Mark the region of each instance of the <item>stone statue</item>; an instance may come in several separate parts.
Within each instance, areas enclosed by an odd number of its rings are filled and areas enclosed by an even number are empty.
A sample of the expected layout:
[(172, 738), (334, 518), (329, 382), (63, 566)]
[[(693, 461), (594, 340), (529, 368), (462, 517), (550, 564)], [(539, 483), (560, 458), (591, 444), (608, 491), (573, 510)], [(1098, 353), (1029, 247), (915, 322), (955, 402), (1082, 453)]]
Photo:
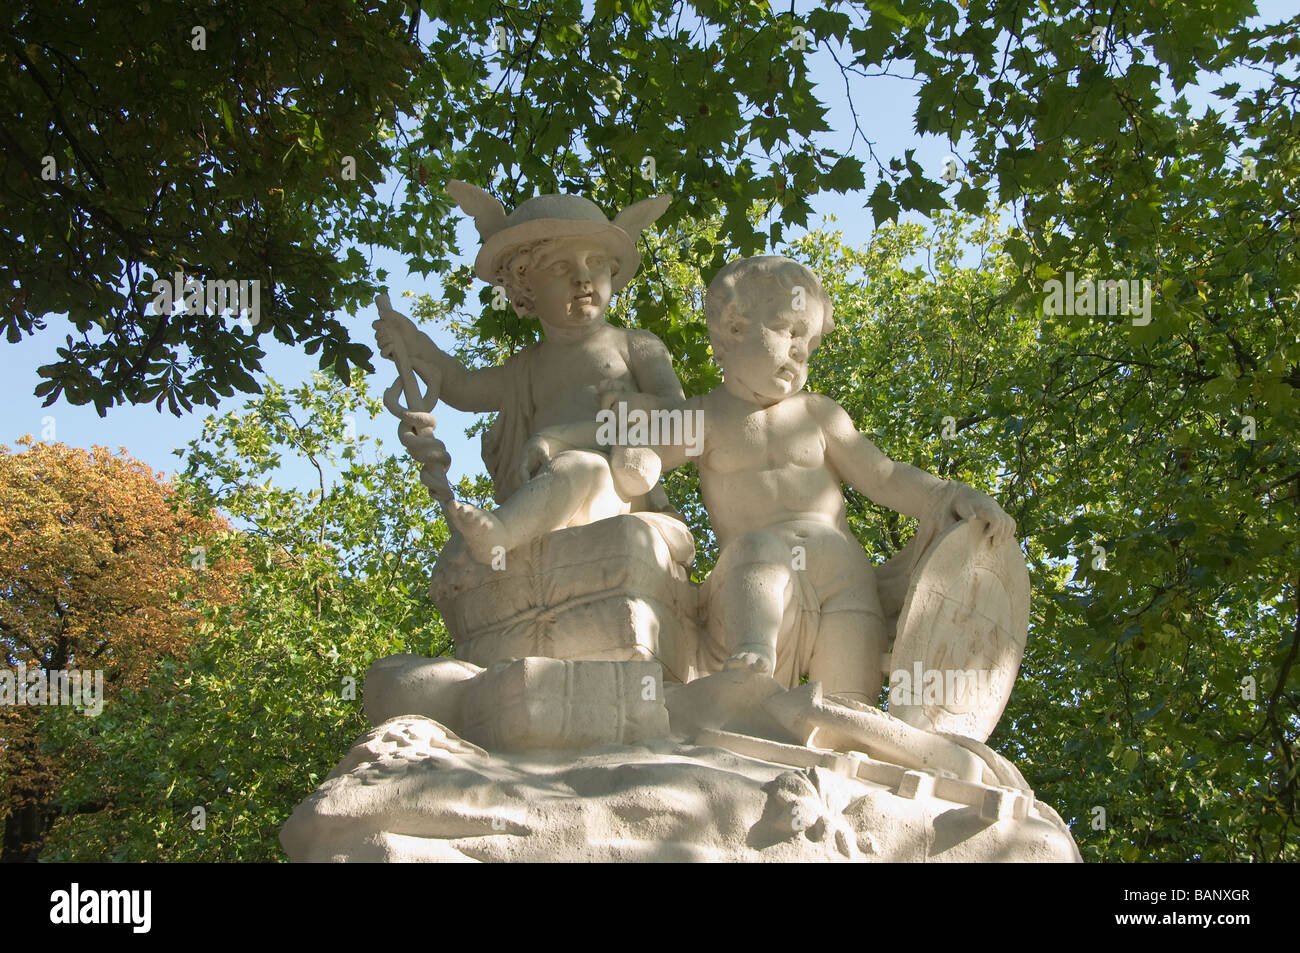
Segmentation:
[[(685, 401), (665, 348), (653, 335), (610, 327), (604, 309), (639, 266), (635, 237), (665, 210), (667, 197), (640, 202), (611, 220), (584, 198), (543, 195), (511, 213), (475, 187), (453, 182), (448, 190), (474, 218), (483, 242), (475, 271), (542, 323), (545, 339), (494, 368), (470, 370), (443, 353), (381, 299), (377, 342), (400, 370), (384, 401), (402, 421), (399, 434), (454, 528), (429, 588), (455, 641), (456, 659), (391, 656), (368, 671), (363, 705), (373, 727), (289, 820), (280, 837), (293, 860), (916, 860), (1079, 860), (1078, 850), (1060, 816), (1036, 798), (1016, 767), (984, 744), (1006, 705), (1025, 644), (1029, 582), (1010, 517), (987, 495), (888, 459), (833, 400), (803, 391), (810, 355), (832, 324), (833, 305), (811, 270), (775, 255), (733, 262), (716, 275), (705, 300), (710, 337), (726, 380), (712, 393)], [(500, 506), (490, 512), (453, 499), (430, 412), (440, 395), (461, 409), (501, 412), (483, 445)], [(664, 495), (659, 476), (690, 458), (698, 462), (703, 500), (723, 550), (703, 586), (689, 579), (695, 543)], [(882, 566), (874, 567), (848, 528), (841, 482), (919, 521), (912, 541)], [(886, 674), (890, 688), (887, 712), (876, 706)]]
[[(887, 647), (886, 625), (871, 564), (849, 527), (841, 483), (847, 483), (876, 503), (921, 520), (939, 510), (946, 523), (969, 518), (983, 525), (993, 546), (1013, 538), (1014, 523), (992, 499), (963, 484), (947, 482), (889, 458), (855, 428), (847, 413), (833, 399), (803, 391), (811, 354), (833, 326), (831, 302), (812, 271), (787, 258), (768, 256), (731, 262), (718, 273), (708, 289), (705, 308), (714, 355), (724, 372), (724, 383), (714, 391), (685, 403), (685, 413), (699, 414), (704, 423), (703, 453), (699, 459), (699, 487), (722, 553), (709, 579), (708, 614), (713, 668), (746, 666), (794, 689), (803, 678), (821, 683), (825, 691), (874, 703), (881, 687), (880, 661)], [(682, 446), (656, 446), (666, 470), (687, 462)]]
[(653, 506), (633, 455), (597, 445), (596, 413), (616, 394), (643, 392), (665, 402), (684, 398), (666, 347), (650, 332), (613, 327), (604, 320), (612, 295), (626, 285), (641, 264), (634, 239), (664, 211), (667, 195), (637, 203), (609, 222), (592, 202), (575, 196), (549, 195), (525, 202), (508, 217), (498, 201), (471, 185), (453, 180), (448, 190), (472, 214), (484, 243), (475, 263), (477, 275), (503, 290), (519, 315), (538, 319), (545, 338), (496, 367), (470, 369), (442, 351), (407, 318), (379, 303), (384, 316), (375, 326), (381, 356), (392, 358), (400, 345), (415, 371), (443, 401), (460, 410), (500, 413), (484, 444), (484, 458), (493, 479), (500, 508), (493, 512), (448, 498), (445, 512), (476, 560), (489, 565), (495, 553), (506, 552), (554, 531)]
[[(482, 189), (454, 180), (447, 191), (473, 217), (483, 243), (474, 265), (478, 276), (503, 292), (521, 316), (539, 319), (545, 338), (495, 367), (466, 369), (380, 298), (376, 335), (381, 355), (394, 359), (402, 375), (384, 401), (404, 422), (398, 433), (407, 451), (424, 464), (422, 479), (442, 505), (454, 535), (438, 562), (430, 590), (455, 640), (458, 658), (483, 665), (504, 657), (550, 656), (627, 661), (655, 658), (679, 681), (689, 678), (694, 666), (697, 596), (688, 579), (695, 543), (658, 482), (658, 459), (652, 449), (602, 443), (598, 415), (617, 401), (679, 404), (684, 396), (665, 346), (651, 332), (613, 327), (604, 319), (612, 297), (625, 286), (641, 265), (635, 238), (665, 211), (668, 195), (639, 202), (609, 220), (593, 202), (576, 196), (546, 195), (526, 201), (510, 214)], [(445, 477), (449, 457), (433, 432), (432, 405), (440, 398), (460, 410), (500, 412), (483, 440), (483, 458), (494, 483), (498, 508), (491, 511), (454, 499)], [(395, 391), (405, 388), (407, 408), (396, 405)]]

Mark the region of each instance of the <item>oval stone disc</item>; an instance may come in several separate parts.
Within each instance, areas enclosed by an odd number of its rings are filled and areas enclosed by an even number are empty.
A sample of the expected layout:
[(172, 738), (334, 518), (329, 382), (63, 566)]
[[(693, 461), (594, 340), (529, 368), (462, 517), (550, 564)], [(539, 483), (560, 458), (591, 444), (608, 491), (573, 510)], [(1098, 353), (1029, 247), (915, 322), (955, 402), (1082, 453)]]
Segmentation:
[(976, 523), (965, 519), (944, 532), (921, 558), (914, 572), (898, 620), (890, 672), (890, 713), (916, 727), (961, 735), (982, 742), (989, 737), (1001, 716), (1017, 676), (1027, 637), (1030, 583), (1024, 557), (1014, 539), (993, 549)]

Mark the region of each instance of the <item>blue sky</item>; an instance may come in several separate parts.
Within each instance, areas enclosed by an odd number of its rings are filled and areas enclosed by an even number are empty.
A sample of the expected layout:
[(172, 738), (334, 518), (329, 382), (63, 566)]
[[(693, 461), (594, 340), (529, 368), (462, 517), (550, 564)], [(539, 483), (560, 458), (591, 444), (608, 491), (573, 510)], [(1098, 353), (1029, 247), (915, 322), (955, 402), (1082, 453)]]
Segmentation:
[[(0, 402), (6, 408), (0, 442), (9, 444), (26, 433), (85, 448), (94, 445), (125, 449), (158, 471), (172, 473), (181, 463), (172, 452), (198, 436), (211, 408), (198, 408), (181, 418), (147, 405), (113, 407), (103, 419), (90, 406), (74, 407), (62, 401), (46, 409), (32, 392), (41, 380), (36, 368), (56, 360), (55, 352), (72, 328), (63, 316), (49, 316), (46, 329), (15, 344), (0, 343)], [(860, 120), (870, 128), (878, 155), (885, 159), (915, 148), (917, 161), (937, 179), (951, 149), (945, 139), (914, 133), (915, 82), (891, 77), (876, 77), (867, 88), (857, 81)], [(833, 131), (817, 136), (821, 146), (841, 150), (848, 148), (851, 129), (841, 75), (827, 54), (811, 51), (813, 76), (831, 109), (828, 119)], [(437, 410), (439, 435), (451, 451), (453, 484), (461, 475), (483, 472), (477, 438), (468, 441), (462, 434), (475, 418), (441, 405)], [(871, 237), (871, 215), (863, 206), (866, 196), (825, 194), (813, 198), (814, 228), (823, 216), (834, 216), (848, 243), (861, 245)], [(392, 252), (362, 247), (377, 269), (387, 269), (393, 305), (404, 312), (402, 293), (439, 295), (441, 289), (436, 276), (411, 275), (404, 261)], [(288, 386), (297, 386), (317, 367), (317, 359), (265, 335), (258, 342), (266, 351), (262, 377), (269, 376)], [(401, 449), (395, 440), (396, 420), (386, 415), (374, 420), (357, 420), (357, 433), (380, 435), (388, 452)], [(377, 316), (372, 306), (354, 315), (338, 315), (355, 340), (374, 343), (370, 324)], [(288, 460), (275, 482), (309, 488), (316, 479), (308, 465)], [(1270, 23), (1293, 14), (1289, 0), (1272, 0), (1259, 5), (1263, 18)], [(391, 365), (375, 360), (380, 372), (368, 381), (376, 395), (396, 377)], [(460, 246), (474, 252), (478, 240), (467, 218), (454, 211), (461, 219)], [(249, 395), (237, 395), (223, 400), (215, 412), (224, 413), (240, 407)], [(440, 329), (425, 328), (442, 348), (452, 349), (451, 337)], [(1197, 115), (1211, 97), (1189, 91)], [(792, 240), (805, 232), (800, 228), (789, 233)], [(1249, 86), (1251, 77), (1231, 76)], [(870, 188), (875, 178), (868, 168), (867, 181)], [(867, 116), (860, 113), (863, 103), (872, 111)], [(1212, 89), (1227, 78), (1206, 84)], [(811, 9), (812, 4), (798, 4), (800, 10)], [(856, 155), (866, 152), (859, 144)]]

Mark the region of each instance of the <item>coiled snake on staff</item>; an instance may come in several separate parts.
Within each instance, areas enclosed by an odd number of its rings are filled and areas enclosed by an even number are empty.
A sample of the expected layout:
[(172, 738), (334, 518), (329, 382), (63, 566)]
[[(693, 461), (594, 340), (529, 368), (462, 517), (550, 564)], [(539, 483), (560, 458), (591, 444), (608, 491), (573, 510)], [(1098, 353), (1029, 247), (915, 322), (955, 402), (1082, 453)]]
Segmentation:
[[(453, 495), (448, 476), (450, 458), (444, 444), (434, 436), (436, 418), (431, 412), (438, 402), (441, 382), (436, 378), (430, 381), (426, 391), (421, 391), (419, 379), (412, 368), (406, 342), (395, 321), (396, 315), (386, 293), (375, 298), (380, 318), (372, 324), (377, 333), (386, 327), (392, 329), (387, 346), (381, 345), (381, 355), (389, 358), (397, 365), (399, 376), (384, 393), (383, 402), (388, 411), (399, 418), (398, 437), (407, 452), (421, 464), (420, 479), (432, 497), (442, 503), (451, 502)], [(403, 407), (399, 400), (403, 395), (407, 403)]]

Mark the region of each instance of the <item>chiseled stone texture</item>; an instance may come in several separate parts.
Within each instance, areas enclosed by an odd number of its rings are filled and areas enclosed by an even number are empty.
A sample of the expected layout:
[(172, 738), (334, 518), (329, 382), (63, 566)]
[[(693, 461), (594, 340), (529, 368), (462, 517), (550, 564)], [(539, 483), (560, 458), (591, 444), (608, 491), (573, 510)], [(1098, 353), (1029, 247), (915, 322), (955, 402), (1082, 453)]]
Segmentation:
[(467, 695), (460, 733), (494, 751), (581, 749), (604, 743), (630, 743), (669, 735), (669, 715), (665, 706), (661, 667), (655, 662), (568, 661), (548, 658), (526, 658), (495, 665), (483, 672)]
[(354, 861), (585, 862), (610, 861), (826, 862), (1079, 861), (1078, 851), (1060, 819), (1046, 806), (1034, 802), (1024, 819), (982, 820), (980, 809), (929, 795), (907, 798), (879, 785), (817, 766), (792, 768), (710, 747), (664, 739), (632, 745), (607, 745), (578, 752), (486, 753), (425, 716), (402, 716), (388, 721), (364, 735), (316, 792), (300, 804), (282, 831), (281, 840), (291, 859), (300, 862)]
[(686, 681), (694, 674), (699, 589), (689, 581), (689, 563), (693, 558), (693, 540), (680, 520), (658, 513), (633, 513), (555, 532), (506, 554), (504, 571), (476, 563), (460, 548), (448, 547), (438, 561), (429, 591), (454, 639), (458, 658), (484, 667), (502, 659), (538, 656), (565, 659), (660, 662), (673, 681)]

